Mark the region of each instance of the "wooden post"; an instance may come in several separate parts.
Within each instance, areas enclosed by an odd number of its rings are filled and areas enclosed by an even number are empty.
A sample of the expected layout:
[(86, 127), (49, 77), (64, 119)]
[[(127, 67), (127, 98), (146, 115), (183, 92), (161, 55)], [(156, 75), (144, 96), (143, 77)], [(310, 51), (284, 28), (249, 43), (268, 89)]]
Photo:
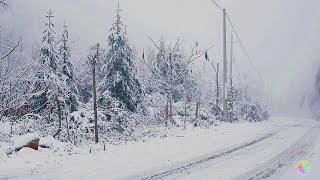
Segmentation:
[(96, 53), (94, 57), (92, 59), (92, 67), (93, 83), (93, 98), (94, 114), (95, 131), (95, 142), (98, 143), (98, 130), (97, 115), (97, 111), (96, 94), (96, 65), (99, 54), (99, 42), (97, 45)]
[(165, 114), (166, 112), (165, 116), (167, 125), (169, 125), (169, 101), (167, 98), (167, 104), (165, 106)]
[[(233, 89), (233, 42), (234, 44), (233, 39), (234, 41), (233, 37), (233, 33), (231, 30), (231, 37), (230, 52), (230, 75), (229, 73), (230, 79), (230, 95), (231, 93), (230, 102), (231, 105), (230, 106), (232, 113), (233, 111), (233, 102), (234, 104), (233, 100), (234, 96), (233, 98), (234, 94)], [(230, 122), (232, 122), (232, 118), (230, 116)]]
[(217, 63), (216, 79), (216, 105), (218, 108), (219, 104), (219, 90), (220, 92), (219, 83), (219, 63)]
[(186, 124), (187, 112), (187, 108), (188, 98), (186, 98), (184, 109), (184, 129), (186, 129)]

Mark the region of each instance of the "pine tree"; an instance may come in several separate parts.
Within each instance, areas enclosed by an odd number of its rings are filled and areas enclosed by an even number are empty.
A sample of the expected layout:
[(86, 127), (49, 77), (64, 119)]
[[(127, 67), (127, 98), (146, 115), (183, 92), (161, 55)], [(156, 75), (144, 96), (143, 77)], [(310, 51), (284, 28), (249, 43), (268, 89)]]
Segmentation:
[(121, 20), (120, 13), (119, 4), (116, 13), (116, 19), (112, 26), (107, 42), (109, 47), (102, 69), (102, 81), (99, 85), (99, 90), (100, 94), (110, 91), (113, 97), (117, 98), (120, 101), (131, 111), (135, 111), (138, 103), (141, 92), (140, 83), (135, 77), (133, 71), (135, 67), (133, 60), (133, 52), (131, 48), (128, 43), (127, 35), (125, 30), (125, 26)]
[(59, 48), (60, 63), (61, 71), (61, 75), (63, 80), (69, 88), (67, 104), (70, 108), (70, 112), (76, 111), (78, 106), (78, 102), (77, 97), (78, 91), (77, 87), (75, 83), (75, 77), (73, 65), (71, 62), (71, 51), (69, 45), (69, 33), (66, 25), (64, 25), (64, 30), (63, 30)]

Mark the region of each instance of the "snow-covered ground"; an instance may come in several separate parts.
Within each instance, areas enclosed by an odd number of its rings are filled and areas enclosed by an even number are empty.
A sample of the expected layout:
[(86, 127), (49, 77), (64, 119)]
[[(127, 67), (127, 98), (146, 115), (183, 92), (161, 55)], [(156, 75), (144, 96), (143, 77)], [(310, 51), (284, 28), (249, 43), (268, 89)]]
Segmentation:
[[(314, 124), (312, 120), (303, 120), (288, 118), (272, 118), (272, 120), (260, 123), (222, 123), (207, 129), (194, 128), (188, 127), (187, 130), (173, 130), (173, 135), (166, 138), (156, 138), (143, 142), (129, 142), (123, 145), (108, 145), (105, 152), (93, 145), (84, 147), (72, 148), (63, 143), (55, 143), (51, 149), (46, 149), (40, 148), (38, 152), (31, 149), (25, 148), (17, 153), (8, 156), (3, 154), (6, 147), (0, 147), (0, 178), (19, 179), (140, 179), (146, 177), (151, 177), (156, 174), (185, 165), (219, 152), (248, 143), (260, 138), (266, 137), (266, 138), (232, 152), (199, 164), (189, 169), (163, 177), (169, 179), (226, 179), (235, 178), (240, 175), (261, 165), (290, 147), (301, 139), (310, 129)], [(91, 148), (91, 155), (89, 152)]]

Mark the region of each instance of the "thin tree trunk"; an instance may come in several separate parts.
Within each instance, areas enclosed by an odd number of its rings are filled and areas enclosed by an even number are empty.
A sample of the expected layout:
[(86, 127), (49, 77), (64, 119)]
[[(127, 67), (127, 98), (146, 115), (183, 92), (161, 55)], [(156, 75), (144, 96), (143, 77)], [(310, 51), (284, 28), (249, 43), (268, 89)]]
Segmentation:
[(172, 124), (174, 124), (174, 121), (172, 115), (172, 96), (173, 80), (173, 68), (172, 59), (172, 55), (170, 52), (169, 56), (170, 70), (170, 88), (169, 103), (169, 117)]
[(95, 65), (93, 68), (93, 101), (94, 111), (94, 115), (95, 131), (95, 142), (98, 143), (98, 129), (97, 125), (98, 127), (97, 122), (97, 111), (96, 96), (96, 78)]
[(165, 107), (166, 118), (166, 122), (168, 126), (169, 124), (169, 101), (167, 98), (167, 103)]
[(98, 143), (98, 130), (97, 115), (97, 111), (96, 94), (96, 63), (99, 52), (99, 44), (97, 44), (97, 50), (95, 58), (93, 60), (93, 72), (92, 70), (93, 76), (93, 98), (94, 114), (95, 131), (95, 142)]
[(14, 133), (13, 132), (13, 124), (14, 120), (12, 118), (11, 123), (10, 130), (10, 134)]
[(174, 124), (172, 112), (172, 100), (170, 99), (169, 103), (170, 107), (169, 105), (169, 110), (170, 120), (172, 124)]
[(67, 136), (69, 142), (70, 141), (70, 137), (69, 124), (69, 120), (68, 116), (65, 116), (66, 120)]
[(59, 123), (59, 129), (61, 129), (62, 125), (62, 119), (61, 108), (60, 104), (58, 100), (56, 100), (58, 109)]
[(196, 106), (196, 120), (198, 118), (199, 114), (199, 101), (197, 101)]
[(186, 129), (186, 123), (187, 109), (187, 100), (186, 98), (184, 109), (184, 129)]

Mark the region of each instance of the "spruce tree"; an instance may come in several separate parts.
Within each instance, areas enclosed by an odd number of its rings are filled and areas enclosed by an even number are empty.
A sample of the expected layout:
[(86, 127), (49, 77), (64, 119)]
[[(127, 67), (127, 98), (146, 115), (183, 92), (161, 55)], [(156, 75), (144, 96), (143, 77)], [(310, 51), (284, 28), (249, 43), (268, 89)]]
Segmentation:
[(58, 67), (58, 56), (55, 50), (55, 39), (54, 41), (55, 36), (54, 25), (52, 21), (53, 15), (52, 11), (50, 10), (46, 14), (47, 21), (45, 25), (45, 29), (42, 34), (43, 34), (41, 45), (40, 49), (36, 56), (36, 59), (39, 66), (36, 71), (36, 77), (33, 90), (34, 94), (32, 98), (31, 105), (32, 108), (39, 112), (46, 108), (49, 100), (49, 95), (52, 87), (50, 82), (53, 78), (58, 79), (55, 75)]
[(110, 91), (112, 96), (116, 98), (120, 101), (131, 111), (135, 111), (138, 103), (141, 92), (140, 84), (138, 80), (134, 77), (134, 71), (135, 65), (133, 61), (133, 52), (131, 48), (128, 43), (127, 35), (125, 30), (125, 26), (122, 21), (120, 15), (119, 4), (116, 13), (116, 19), (112, 26), (110, 30), (110, 35), (108, 36), (107, 43), (109, 47), (105, 60), (102, 67), (102, 80), (99, 85), (99, 89), (100, 94), (104, 94), (105, 92)]
[(55, 42), (54, 38), (55, 38), (54, 24), (53, 25), (52, 18), (54, 17), (52, 12), (50, 9), (46, 16), (48, 21), (47, 21), (45, 25), (45, 29), (43, 33), (42, 44), (42, 46), (40, 52), (40, 56), (39, 61), (40, 59), (40, 64), (46, 66), (50, 71), (55, 73), (57, 69), (58, 65), (57, 63), (58, 59), (57, 52), (56, 54), (55, 47)]
[(53, 135), (54, 137), (58, 137), (62, 130), (62, 124), (63, 120), (66, 107), (66, 103), (69, 96), (69, 90), (68, 86), (64, 82), (62, 74), (60, 73), (59, 58), (58, 53), (56, 53), (55, 47), (56, 43), (55, 38), (54, 24), (52, 22), (53, 15), (50, 9), (46, 16), (47, 20), (43, 34), (41, 47), (35, 57), (37, 60), (39, 65), (36, 70), (36, 77), (30, 104), (32, 112), (38, 113), (42, 116), (46, 123), (42, 127), (46, 133)]
[(71, 51), (69, 45), (69, 33), (66, 25), (64, 25), (64, 29), (62, 33), (61, 39), (59, 47), (60, 64), (61, 70), (61, 75), (62, 79), (67, 86), (69, 90), (68, 94), (68, 98), (66, 102), (71, 112), (76, 111), (78, 106), (78, 102), (77, 98), (78, 90), (75, 81), (75, 77), (73, 65), (71, 61)]

